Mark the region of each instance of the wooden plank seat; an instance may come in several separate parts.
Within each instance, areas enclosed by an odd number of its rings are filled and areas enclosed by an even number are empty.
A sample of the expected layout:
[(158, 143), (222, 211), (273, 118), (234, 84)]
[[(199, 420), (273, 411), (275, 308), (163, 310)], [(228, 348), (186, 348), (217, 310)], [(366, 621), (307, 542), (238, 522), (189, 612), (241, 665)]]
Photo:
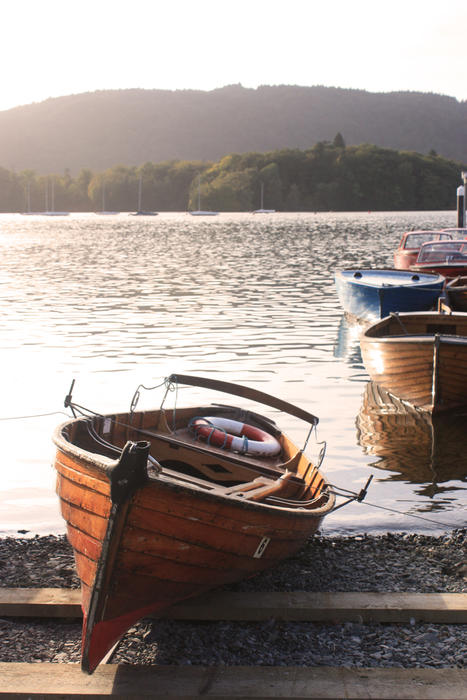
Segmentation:
[(223, 492), (227, 495), (232, 495), (249, 500), (257, 501), (280, 492), (285, 489), (293, 474), (289, 472), (274, 480), (266, 477), (261, 476), (251, 481), (240, 484), (234, 487), (228, 488)]

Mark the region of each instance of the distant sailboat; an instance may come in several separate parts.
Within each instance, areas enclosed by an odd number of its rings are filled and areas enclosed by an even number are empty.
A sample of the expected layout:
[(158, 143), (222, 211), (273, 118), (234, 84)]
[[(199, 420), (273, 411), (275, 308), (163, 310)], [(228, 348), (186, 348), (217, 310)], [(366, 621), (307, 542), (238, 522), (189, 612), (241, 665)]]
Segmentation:
[(104, 179), (102, 186), (102, 210), (99, 212), (95, 212), (96, 214), (103, 215), (115, 215), (120, 213), (116, 211), (107, 211), (105, 208), (105, 181)]
[(30, 200), (30, 182), (27, 182), (26, 193), (26, 195), (27, 211), (21, 213), (24, 215), (37, 215), (37, 212), (33, 212), (31, 211)]
[(159, 212), (148, 211), (142, 210), (142, 177), (140, 174), (138, 189), (138, 210), (130, 215), (134, 216), (157, 216)]
[(206, 210), (201, 210), (200, 205), (200, 186), (201, 178), (202, 177), (198, 176), (198, 209), (194, 211), (190, 211), (189, 214), (193, 216), (214, 216), (218, 215), (218, 212)]
[(262, 214), (275, 213), (275, 209), (264, 209), (264, 183), (261, 182), (261, 187), (260, 204), (260, 208), (251, 212), (254, 214)]
[(48, 209), (48, 181), (46, 184), (46, 209), (43, 213), (43, 215), (48, 216), (68, 216), (70, 212), (59, 211), (55, 211), (54, 206), (55, 205), (54, 198), (54, 180), (52, 180), (51, 185), (51, 210)]

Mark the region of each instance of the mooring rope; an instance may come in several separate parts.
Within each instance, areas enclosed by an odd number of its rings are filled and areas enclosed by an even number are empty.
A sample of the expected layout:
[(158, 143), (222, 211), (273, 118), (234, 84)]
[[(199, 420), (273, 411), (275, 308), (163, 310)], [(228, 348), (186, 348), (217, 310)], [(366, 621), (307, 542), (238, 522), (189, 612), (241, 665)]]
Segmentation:
[(451, 523), (447, 523), (440, 521), (436, 521), (430, 518), (423, 516), (417, 515), (407, 512), (401, 511), (369, 502), (365, 500), (364, 502), (368, 505), (375, 508), (391, 512), (408, 517), (419, 519), (439, 526), (439, 525), (453, 529), (459, 527)]
[[(441, 521), (437, 521), (427, 517), (413, 514), (409, 512), (399, 510), (385, 506), (379, 505), (366, 500), (366, 498), (359, 501), (355, 492), (346, 489), (329, 483), (331, 490), (335, 489), (334, 493), (338, 496), (344, 496), (344, 493), (355, 496), (348, 502), (353, 502), (357, 501), (362, 502), (371, 507), (408, 517), (419, 519), (433, 524), (455, 529), (457, 526), (451, 523), (446, 523)], [(339, 490), (342, 493), (338, 493)], [(348, 505), (346, 503), (342, 505)]]
[(63, 415), (69, 417), (69, 414), (62, 411), (55, 411), (55, 412), (36, 414), (17, 416), (4, 417), (0, 417), (0, 421), (19, 420), (26, 419), (37, 418), (56, 415)]

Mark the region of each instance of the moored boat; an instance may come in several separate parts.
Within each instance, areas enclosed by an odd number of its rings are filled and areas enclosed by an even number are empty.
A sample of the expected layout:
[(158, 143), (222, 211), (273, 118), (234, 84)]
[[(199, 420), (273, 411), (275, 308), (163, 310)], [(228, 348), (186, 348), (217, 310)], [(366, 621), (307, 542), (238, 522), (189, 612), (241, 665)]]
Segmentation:
[[(250, 577), (296, 552), (317, 529), (325, 516), (334, 508), (335, 496), (316, 465), (268, 418), (250, 410), (217, 404), (192, 407), (136, 411), (125, 413), (77, 417), (61, 425), (55, 432), (57, 491), (81, 582), (83, 615), (82, 668), (91, 673), (109, 650), (135, 621), (217, 586)], [(268, 394), (231, 383), (174, 374), (166, 382), (166, 392), (180, 383), (221, 391), (283, 411), (308, 423), (310, 433), (319, 420), (314, 415)], [(75, 412), (78, 408), (68, 395), (66, 403)]]
[(467, 274), (467, 241), (462, 239), (457, 240), (428, 242), (422, 245), (419, 252), (415, 263), (410, 266), (410, 270), (419, 273), (427, 273), (442, 274), (448, 281), (459, 275)]
[(418, 312), (393, 314), (367, 327), (362, 334), (360, 340), (363, 361), (370, 378), (391, 394), (423, 410), (434, 412), (467, 406), (467, 313)]
[(142, 174), (140, 174), (138, 186), (138, 206), (136, 212), (133, 212), (129, 215), (136, 216), (157, 216), (159, 213), (151, 210), (144, 210), (142, 207), (142, 197), (143, 181)]
[(450, 231), (424, 230), (417, 230), (403, 233), (397, 249), (394, 254), (394, 267), (397, 269), (410, 269), (410, 265), (415, 264), (421, 245), (427, 242), (443, 240), (450, 240), (456, 236)]
[(202, 177), (198, 176), (198, 210), (192, 210), (188, 212), (191, 216), (217, 216), (220, 212), (208, 210), (201, 210), (201, 178)]
[(404, 312), (429, 310), (435, 305), (442, 291), (445, 280), (443, 276), (438, 274), (419, 274), (404, 270), (378, 269), (371, 270), (359, 269), (338, 270), (335, 275), (336, 290), (341, 304), (345, 312), (358, 318), (371, 320), (387, 316), (390, 312), (400, 311)]

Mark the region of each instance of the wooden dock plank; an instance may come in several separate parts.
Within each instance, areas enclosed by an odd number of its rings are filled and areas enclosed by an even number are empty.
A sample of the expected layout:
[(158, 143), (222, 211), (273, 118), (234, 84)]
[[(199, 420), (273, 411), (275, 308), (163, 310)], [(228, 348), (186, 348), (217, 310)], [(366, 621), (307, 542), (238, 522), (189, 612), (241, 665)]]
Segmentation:
[[(278, 592), (228, 592), (218, 591), (174, 606), (164, 614), (165, 618), (184, 620), (221, 620), (260, 621), (272, 618), (289, 621), (320, 621), (334, 623), (347, 621), (370, 622), (407, 622), (413, 619), (418, 622), (465, 624), (467, 620), (467, 594), (457, 593), (368, 593)], [(81, 618), (80, 591), (76, 589), (44, 589), (0, 588), (0, 616), (20, 617)]]
[(0, 663), (0, 697), (23, 698), (123, 697), (128, 699), (149, 697), (186, 699), (204, 697), (213, 700), (222, 700), (246, 698), (300, 698), (331, 700), (338, 699), (421, 700), (465, 700), (467, 696), (467, 669), (448, 668), (438, 669), (363, 668), (323, 667), (232, 667), (148, 666), (107, 665), (99, 667), (92, 676), (83, 673), (78, 664), (52, 664)]
[(349, 621), (368, 622), (408, 622), (412, 617), (417, 621), (445, 623), (467, 623), (467, 594), (453, 594), (433, 593), (429, 594), (407, 593), (363, 593), (351, 592), (331, 593), (298, 591), (293, 592), (241, 593), (216, 592), (173, 607), (165, 616), (172, 619), (199, 620), (205, 619), (216, 620), (226, 619), (230, 620), (259, 621), (273, 618), (290, 621), (316, 621), (339, 622)]
[(82, 618), (81, 604), (81, 591), (77, 589), (55, 588), (11, 588), (1, 587), (0, 592), (0, 616), (9, 617), (43, 617), (50, 618), (57, 617)]

